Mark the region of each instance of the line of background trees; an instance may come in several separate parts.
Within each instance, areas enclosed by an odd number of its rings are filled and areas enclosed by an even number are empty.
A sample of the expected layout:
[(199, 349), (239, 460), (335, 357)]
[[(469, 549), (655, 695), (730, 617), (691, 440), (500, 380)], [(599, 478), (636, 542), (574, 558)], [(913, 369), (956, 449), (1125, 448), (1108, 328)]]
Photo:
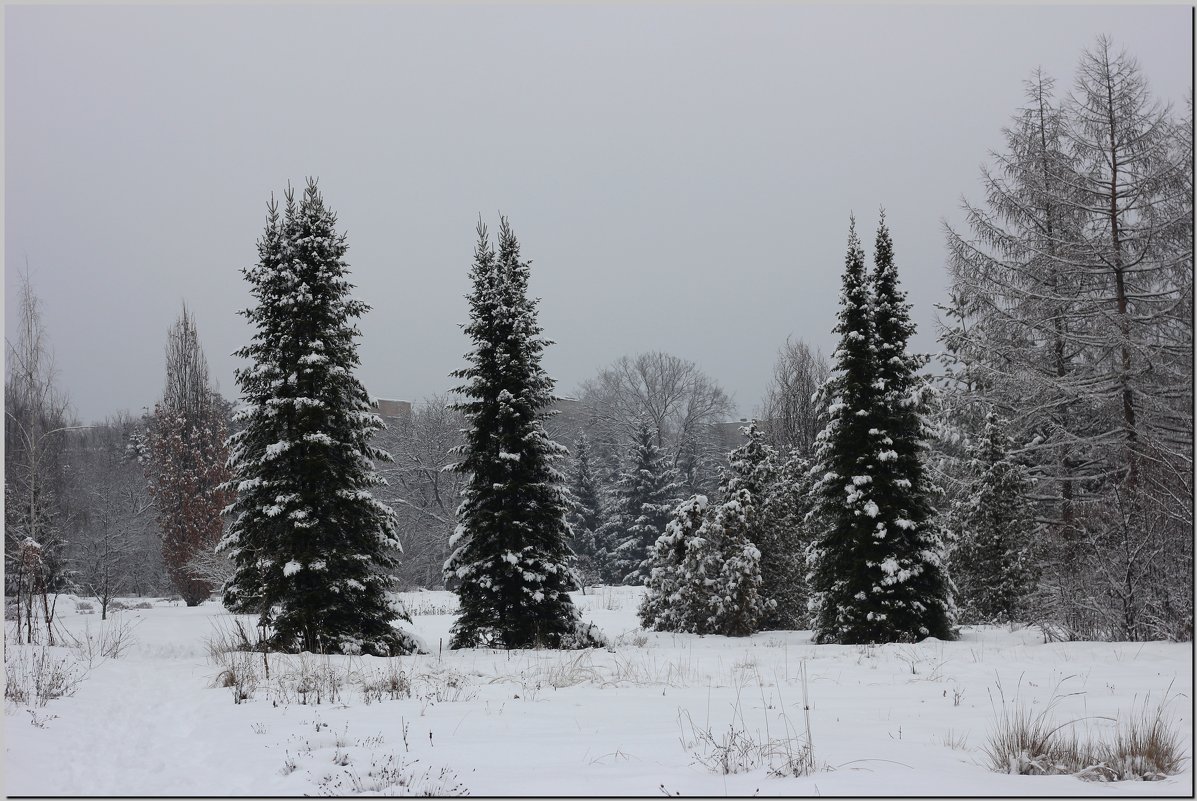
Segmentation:
[[(933, 398), (924, 413), (934, 432), (926, 462), (938, 490), (935, 513), (946, 534), (962, 622), (1015, 619), (1038, 623), (1055, 636), (1081, 638), (1192, 638), (1193, 185), (1192, 96), (1179, 111), (1154, 100), (1134, 60), (1103, 38), (1082, 55), (1071, 92), (1057, 92), (1052, 78), (1036, 71), (983, 180), (984, 199), (965, 203), (965, 228), (947, 230), (949, 300), (939, 309), (941, 358), (923, 371)], [(232, 409), (209, 378), (194, 320), (185, 309), (168, 334), (165, 388), (153, 411), (80, 427), (57, 383), (37, 296), (25, 275), (5, 376), (5, 595), (25, 597), (25, 615), (54, 613), (38, 599), (67, 589), (108, 601), (117, 595), (178, 595), (191, 603), (207, 597), (228, 575), (227, 561), (211, 552), (222, 528), (217, 511), (229, 501), (220, 494)], [(669, 354), (650, 352), (622, 357), (579, 386), (566, 412), (546, 420), (548, 434), (571, 450), (565, 466), (575, 505), (570, 517), (581, 575), (589, 582), (644, 582), (647, 553), (684, 498), (702, 494), (718, 500), (736, 489), (729, 476), (731, 398), (697, 364)], [(405, 553), (396, 573), (400, 587), (439, 587), (465, 479), (451, 469), (465, 424), (448, 395), (424, 399), (377, 437), (396, 460), (378, 467), (389, 483), (376, 494), (397, 513)], [(827, 359), (799, 339), (786, 341), (758, 409), (760, 438), (790, 493), (823, 425), (816, 395), (830, 374)], [(793, 603), (776, 625), (810, 625)]]

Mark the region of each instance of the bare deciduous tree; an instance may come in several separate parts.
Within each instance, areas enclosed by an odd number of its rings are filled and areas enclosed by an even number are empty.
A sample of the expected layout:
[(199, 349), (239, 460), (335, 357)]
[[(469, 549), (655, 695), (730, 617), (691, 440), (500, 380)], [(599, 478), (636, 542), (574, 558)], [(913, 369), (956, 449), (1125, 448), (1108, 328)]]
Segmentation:
[(101, 609), (101, 618), (105, 620), (112, 600), (118, 595), (145, 589), (137, 580), (139, 558), (149, 553), (153, 544), (152, 519), (152, 502), (140, 469), (128, 453), (127, 444), (133, 421), (123, 414), (75, 440), (69, 452), (73, 505), (72, 526), (76, 534), (72, 549), (72, 559), (79, 588), (97, 599)]
[[(6, 341), (7, 359), (5, 381), (5, 551), (6, 590), (18, 594), (24, 581), (30, 592), (57, 593), (66, 584), (63, 555), (65, 541), (61, 527), (62, 457), (62, 433), (72, 429), (69, 402), (57, 389), (53, 359), (42, 321), (41, 310), (27, 268), (21, 277), (15, 341)], [(32, 599), (26, 606), (26, 633), (32, 637)], [(45, 621), (50, 638), (51, 607), (46, 604)]]
[(455, 450), (462, 442), (461, 431), (465, 424), (462, 414), (452, 408), (448, 395), (434, 395), (413, 406), (409, 417), (387, 419), (388, 429), (378, 434), (380, 445), (391, 453), (394, 461), (379, 466), (379, 472), (388, 482), (377, 492), (381, 500), (394, 508), (404, 544), (405, 557), (399, 567), (399, 586), (435, 588), (443, 585), (442, 568), (449, 555), (449, 539), (456, 525), (455, 514), (459, 501), (464, 476), (451, 469), (456, 461)]
[(830, 373), (828, 362), (819, 350), (812, 350), (804, 341), (788, 339), (779, 350), (771, 379), (766, 388), (761, 408), (762, 427), (771, 446), (783, 452), (791, 452), (808, 458), (821, 427), (815, 394)]
[(724, 390), (694, 363), (669, 354), (654, 351), (620, 358), (581, 385), (581, 399), (589, 413), (590, 435), (598, 450), (609, 456), (621, 453), (633, 439), (642, 421), (647, 421), (653, 428), (657, 444), (668, 455), (671, 465), (688, 474), (695, 467), (705, 474), (698, 481), (714, 481), (713, 467), (720, 444), (713, 425), (728, 419), (734, 413), (734, 405)]

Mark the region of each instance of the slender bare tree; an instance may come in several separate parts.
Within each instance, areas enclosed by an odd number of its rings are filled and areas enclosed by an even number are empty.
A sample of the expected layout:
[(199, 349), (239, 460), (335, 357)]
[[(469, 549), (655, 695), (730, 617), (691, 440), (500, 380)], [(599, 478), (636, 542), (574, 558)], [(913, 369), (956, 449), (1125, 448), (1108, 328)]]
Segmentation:
[(71, 549), (71, 560), (76, 572), (78, 587), (98, 600), (102, 619), (106, 619), (111, 603), (118, 595), (139, 593), (152, 588), (161, 591), (166, 588), (155, 582), (147, 582), (142, 563), (153, 559), (157, 536), (153, 524), (153, 503), (140, 468), (127, 446), (135, 422), (127, 415), (119, 415), (85, 433), (75, 436), (68, 450), (70, 487), (71, 526), (75, 534)]
[[(65, 588), (69, 579), (64, 561), (65, 539), (62, 526), (63, 434), (73, 428), (69, 401), (57, 388), (53, 357), (43, 324), (41, 308), (26, 265), (20, 282), (15, 340), (6, 340), (7, 359), (5, 381), (5, 551), (6, 592), (19, 595), (23, 586), (28, 591), (25, 625), (28, 637), (33, 637), (33, 593), (40, 593), (42, 599)], [(48, 633), (53, 611), (46, 602), (43, 617)]]
[(680, 471), (689, 491), (692, 483), (699, 485), (697, 489), (712, 489), (717, 480), (717, 466), (723, 457), (722, 444), (714, 430), (714, 423), (726, 421), (734, 412), (734, 405), (724, 390), (694, 363), (670, 354), (655, 351), (620, 358), (581, 385), (580, 392), (589, 417), (589, 434), (600, 457), (615, 462), (633, 440), (641, 423), (647, 421), (653, 430), (657, 446), (665, 451), (672, 466)]
[(821, 427), (815, 395), (830, 373), (829, 364), (820, 351), (811, 349), (804, 341), (787, 339), (783, 346), (779, 349), (770, 381), (765, 390), (760, 416), (768, 443), (777, 450), (796, 454), (802, 457), (809, 457)]
[(398, 569), (399, 586), (406, 588), (435, 588), (443, 586), (442, 568), (449, 555), (449, 539), (456, 527), (455, 512), (461, 500), (462, 475), (451, 469), (457, 460), (454, 451), (461, 443), (465, 423), (461, 413), (454, 409), (447, 395), (434, 395), (413, 406), (409, 416), (387, 419), (388, 428), (377, 435), (379, 445), (392, 454), (394, 462), (381, 464), (378, 469), (388, 483), (378, 489), (378, 497), (394, 509), (406, 542), (405, 557)]

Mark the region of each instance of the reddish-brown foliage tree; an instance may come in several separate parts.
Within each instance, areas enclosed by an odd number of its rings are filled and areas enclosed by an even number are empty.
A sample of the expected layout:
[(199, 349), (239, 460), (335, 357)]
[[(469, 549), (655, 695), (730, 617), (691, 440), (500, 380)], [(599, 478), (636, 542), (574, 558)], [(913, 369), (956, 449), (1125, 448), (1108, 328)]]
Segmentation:
[(194, 318), (185, 307), (168, 334), (166, 353), (166, 382), (162, 401), (157, 405), (149, 426), (147, 476), (163, 539), (163, 558), (173, 583), (189, 607), (207, 599), (215, 586), (190, 564), (197, 554), (214, 549), (222, 534), (222, 510), (234, 500), (235, 492), (222, 486), (229, 480), (226, 413), (225, 404), (211, 386), (206, 360), (199, 342)]
[(195, 573), (188, 564), (198, 552), (214, 549), (222, 533), (221, 512), (234, 499), (231, 490), (222, 488), (229, 476), (225, 443), (227, 432), (223, 419), (214, 406), (204, 420), (190, 421), (184, 412), (159, 405), (155, 410), (149, 438), (150, 455), (149, 486), (157, 507), (158, 521), (162, 532), (164, 561), (173, 583), (188, 606), (193, 606), (207, 599), (215, 587), (207, 580)]

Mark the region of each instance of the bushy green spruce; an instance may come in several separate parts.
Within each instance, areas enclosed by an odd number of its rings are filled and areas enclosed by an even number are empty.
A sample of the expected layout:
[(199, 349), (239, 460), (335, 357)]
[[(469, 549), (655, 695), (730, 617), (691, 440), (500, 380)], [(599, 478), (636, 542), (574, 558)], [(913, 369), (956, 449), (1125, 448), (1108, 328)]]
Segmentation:
[(583, 625), (567, 590), (577, 585), (568, 544), (571, 536), (566, 517), (570, 505), (564, 477), (555, 466), (566, 450), (547, 437), (542, 422), (551, 412), (553, 381), (541, 367), (542, 352), (551, 343), (542, 337), (536, 314), (537, 301), (528, 297), (529, 262), (521, 258), (519, 245), (506, 219), (501, 219), (498, 255), (493, 252), (485, 228), (480, 224), (472, 271), (471, 316), (465, 330), (473, 343), (466, 368), (454, 374), (466, 382), (457, 390), (465, 399), (458, 407), (469, 421), (458, 469), (468, 476), (463, 500), (458, 512), (458, 526), (450, 544), (454, 548), (445, 566), (446, 580), (456, 587), (461, 612), (452, 629), (451, 647), (574, 648), (602, 644), (593, 627)]
[(874, 272), (869, 276), (853, 220), (850, 230), (837, 331), (841, 340), (834, 355), (835, 371), (826, 388), (825, 426), (818, 438), (812, 473), (816, 503), (807, 518), (819, 527), (811, 552), (810, 588), (817, 642), (874, 643), (918, 640), (929, 636), (952, 639), (952, 604), (942, 560), (942, 541), (929, 504), (921, 457), (925, 435), (916, 388), (917, 360), (905, 351), (913, 329), (904, 295), (898, 288), (889, 236), (883, 220), (877, 235)]
[(651, 554), (651, 566), (639, 612), (640, 621), (644, 627), (662, 631), (693, 632), (698, 630), (701, 622), (707, 615), (707, 593), (700, 583), (690, 580), (686, 568), (699, 562), (690, 554), (707, 521), (709, 501), (705, 495), (695, 495), (678, 505), (663, 535), (654, 544)]
[(696, 495), (678, 506), (665, 532), (654, 544), (646, 591), (638, 613), (643, 626), (657, 630), (733, 636), (745, 636), (756, 631), (767, 606), (761, 594), (760, 552), (747, 536), (755, 513), (752, 496), (745, 488), (726, 491), (724, 503), (711, 507), (706, 496)]
[(695, 566), (686, 571), (700, 580), (700, 586), (707, 590), (707, 614), (696, 633), (710, 633), (731, 636), (747, 636), (758, 630), (763, 616), (775, 605), (762, 595), (762, 575), (761, 552), (750, 538), (760, 517), (757, 499), (746, 487), (724, 491), (724, 499), (714, 510), (697, 542), (700, 546), (694, 553)]
[(309, 181), (299, 203), (288, 189), (283, 216), (272, 201), (266, 229), (258, 244), (259, 263), (243, 271), (256, 304), (243, 313), (255, 328), (251, 343), (237, 353), (251, 364), (236, 373), (245, 408), (237, 415), (244, 428), (230, 438), (234, 522), (218, 547), (231, 554), (236, 570), (224, 587), (224, 603), (232, 612), (260, 614), (262, 626), (273, 626), (273, 646), (288, 651), (392, 655), (416, 651), (418, 642), (391, 624), (397, 618), (406, 618), (388, 596), (399, 546), (393, 512), (372, 496), (372, 488), (383, 483), (372, 463), (391, 458), (369, 442), (382, 423), (353, 371), (358, 365), (355, 321), (370, 307), (350, 297), (345, 236), (335, 230), (336, 215), (326, 207), (314, 181)]

